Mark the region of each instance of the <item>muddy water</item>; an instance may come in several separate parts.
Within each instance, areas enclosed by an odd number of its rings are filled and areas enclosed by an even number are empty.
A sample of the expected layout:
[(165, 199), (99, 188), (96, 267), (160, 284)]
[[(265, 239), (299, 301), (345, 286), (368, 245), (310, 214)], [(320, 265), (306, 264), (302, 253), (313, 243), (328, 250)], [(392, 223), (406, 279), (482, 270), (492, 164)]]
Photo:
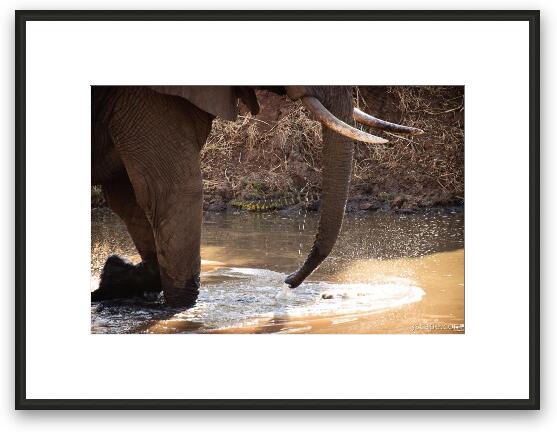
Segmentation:
[[(463, 212), (444, 212), (413, 215), (378, 213), (347, 216), (339, 239), (333, 253), (305, 283), (293, 290), (284, 289), (284, 277), (299, 266), (312, 244), (317, 221), (316, 215), (311, 213), (288, 216), (277, 214), (231, 213), (205, 214), (202, 243), (202, 287), (197, 306), (188, 310), (174, 310), (163, 307), (158, 298), (91, 304), (91, 332), (96, 333), (336, 333), (464, 333), (464, 251)], [(140, 260), (121, 221), (109, 212), (94, 210), (92, 216), (91, 290), (96, 289), (101, 268), (107, 255), (116, 253), (133, 261)]]

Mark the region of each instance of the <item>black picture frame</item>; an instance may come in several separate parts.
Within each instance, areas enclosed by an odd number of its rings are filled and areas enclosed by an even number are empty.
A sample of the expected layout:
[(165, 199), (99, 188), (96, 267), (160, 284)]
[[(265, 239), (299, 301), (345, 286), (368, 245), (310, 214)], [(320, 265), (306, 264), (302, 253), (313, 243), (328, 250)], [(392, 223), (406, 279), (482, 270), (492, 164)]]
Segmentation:
[[(24, 10), (15, 12), (15, 173), (15, 362), (15, 409), (256, 409), (316, 409), (320, 410), (343, 409), (539, 409), (540, 405), (540, 12), (536, 10), (514, 11), (493, 10), (471, 11), (297, 11), (183, 11), (70, 11)], [(278, 399), (33, 399), (26, 397), (26, 283), (26, 134), (26, 21), (155, 21), (232, 21), (236, 20), (251, 21), (486, 21), (528, 21), (529, 27), (529, 258), (529, 399)]]

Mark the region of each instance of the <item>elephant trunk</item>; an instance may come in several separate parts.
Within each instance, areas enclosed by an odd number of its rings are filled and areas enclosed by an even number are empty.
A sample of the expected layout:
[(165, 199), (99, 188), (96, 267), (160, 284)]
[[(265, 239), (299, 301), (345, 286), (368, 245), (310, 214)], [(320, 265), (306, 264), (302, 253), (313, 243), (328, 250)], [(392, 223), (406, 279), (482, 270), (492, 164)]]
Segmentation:
[[(331, 252), (341, 229), (347, 198), (351, 173), (354, 149), (354, 142), (350, 139), (335, 132), (327, 127), (323, 127), (323, 146), (322, 191), (319, 223), (315, 240), (310, 252), (306, 260), (299, 270), (288, 276), (285, 281), (291, 288), (297, 287), (310, 275)], [(326, 108), (337, 118), (348, 124), (353, 123), (353, 106), (350, 88), (338, 87), (330, 98), (320, 100)]]

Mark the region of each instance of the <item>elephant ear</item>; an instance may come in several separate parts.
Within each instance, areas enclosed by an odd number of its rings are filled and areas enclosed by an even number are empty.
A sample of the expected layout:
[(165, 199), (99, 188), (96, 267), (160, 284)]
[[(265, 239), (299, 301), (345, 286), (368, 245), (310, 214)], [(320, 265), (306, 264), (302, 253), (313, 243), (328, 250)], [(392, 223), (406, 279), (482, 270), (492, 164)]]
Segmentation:
[(238, 96), (234, 87), (230, 86), (151, 86), (152, 89), (160, 93), (183, 97), (201, 109), (215, 116), (232, 121), (236, 120), (238, 113)]

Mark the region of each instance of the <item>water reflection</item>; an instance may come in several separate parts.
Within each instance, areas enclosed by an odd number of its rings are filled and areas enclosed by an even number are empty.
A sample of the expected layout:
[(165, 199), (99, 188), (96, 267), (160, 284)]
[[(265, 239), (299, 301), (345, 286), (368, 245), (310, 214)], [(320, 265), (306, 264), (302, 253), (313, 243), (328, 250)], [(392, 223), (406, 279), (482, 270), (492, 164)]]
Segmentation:
[[(401, 215), (382, 213), (348, 216), (332, 256), (303, 284), (283, 299), (278, 298), (285, 276), (302, 262), (313, 241), (317, 220), (316, 214), (301, 214), (297, 217), (276, 214), (232, 213), (211, 213), (205, 215), (202, 245), (202, 289), (197, 307), (186, 311), (165, 309), (154, 299), (150, 302), (118, 302), (92, 305), (92, 333), (135, 332), (157, 333), (192, 332), (302, 333), (313, 332), (335, 333), (412, 332), (432, 332), (423, 324), (436, 323), (435, 332), (462, 332), (464, 319), (463, 308), (463, 214), (442, 212), (416, 215)], [(94, 211), (92, 218), (92, 290), (98, 283), (98, 277), (105, 259), (110, 253), (117, 253), (133, 260), (139, 259), (123, 224), (108, 211)]]

